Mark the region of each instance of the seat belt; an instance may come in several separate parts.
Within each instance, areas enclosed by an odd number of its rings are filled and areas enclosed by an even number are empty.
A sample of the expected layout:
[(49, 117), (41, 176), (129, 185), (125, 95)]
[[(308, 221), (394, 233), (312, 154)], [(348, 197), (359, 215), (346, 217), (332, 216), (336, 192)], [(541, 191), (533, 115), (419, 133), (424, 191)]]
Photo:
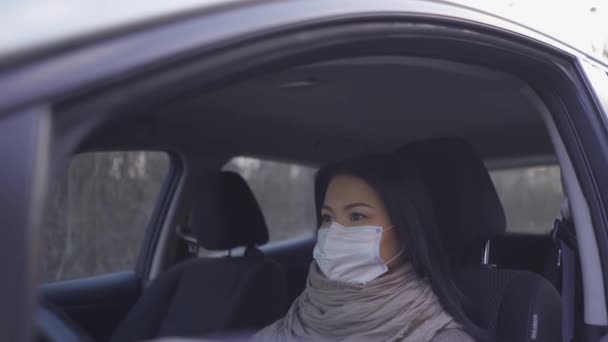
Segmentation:
[(561, 282), (560, 286), (562, 314), (562, 342), (571, 342), (573, 338), (575, 319), (575, 295), (576, 267), (576, 252), (577, 244), (574, 226), (570, 220), (569, 210), (566, 201), (562, 206), (562, 219), (555, 220), (552, 234), (552, 238), (558, 249), (558, 256), (557, 265), (561, 270)]

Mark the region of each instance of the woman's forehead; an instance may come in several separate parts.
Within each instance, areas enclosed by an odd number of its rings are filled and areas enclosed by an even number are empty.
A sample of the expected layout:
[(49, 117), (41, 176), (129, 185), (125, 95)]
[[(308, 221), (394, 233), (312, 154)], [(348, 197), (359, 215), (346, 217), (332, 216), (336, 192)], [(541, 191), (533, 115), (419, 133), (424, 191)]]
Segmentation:
[(382, 201), (375, 189), (362, 179), (354, 176), (346, 175), (338, 175), (333, 177), (328, 186), (325, 197), (324, 202), (325, 205), (337, 209), (341, 208), (355, 202), (365, 203), (374, 207), (380, 206), (382, 205)]

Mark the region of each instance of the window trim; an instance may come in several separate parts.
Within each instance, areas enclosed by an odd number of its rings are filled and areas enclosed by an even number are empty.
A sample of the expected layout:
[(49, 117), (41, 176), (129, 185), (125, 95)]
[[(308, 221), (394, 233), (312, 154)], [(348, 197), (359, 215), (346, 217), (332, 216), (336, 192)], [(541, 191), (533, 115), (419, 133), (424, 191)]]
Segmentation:
[(152, 267), (154, 256), (156, 252), (163, 227), (174, 199), (176, 196), (178, 187), (183, 174), (184, 167), (182, 158), (177, 154), (172, 152), (159, 150), (159, 152), (165, 152), (169, 158), (169, 168), (168, 173), (162, 185), (151, 216), (145, 229), (145, 232), (133, 270), (140, 279), (146, 279), (146, 276), (150, 271)]

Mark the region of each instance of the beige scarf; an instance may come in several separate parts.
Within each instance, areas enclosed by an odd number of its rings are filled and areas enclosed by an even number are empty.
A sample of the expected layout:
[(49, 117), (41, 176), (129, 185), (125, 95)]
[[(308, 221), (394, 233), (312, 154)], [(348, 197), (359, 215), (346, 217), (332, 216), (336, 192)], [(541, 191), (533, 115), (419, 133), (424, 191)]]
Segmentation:
[(329, 280), (321, 273), (314, 262), (311, 266), (306, 288), (293, 304), (284, 318), (263, 329), (254, 336), (254, 341), (385, 341), (422, 342), (431, 341), (440, 330), (460, 328), (450, 315), (444, 311), (428, 282), (419, 278), (410, 264), (406, 264), (364, 285), (358, 285)]

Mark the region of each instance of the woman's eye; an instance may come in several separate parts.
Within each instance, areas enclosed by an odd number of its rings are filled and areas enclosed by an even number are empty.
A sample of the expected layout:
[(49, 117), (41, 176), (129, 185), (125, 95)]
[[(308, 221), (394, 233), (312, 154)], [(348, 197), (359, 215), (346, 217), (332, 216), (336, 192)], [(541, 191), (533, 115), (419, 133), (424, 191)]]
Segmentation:
[(352, 214), (351, 215), (351, 220), (353, 221), (357, 221), (361, 220), (365, 218), (365, 215), (358, 213), (354, 213)]

